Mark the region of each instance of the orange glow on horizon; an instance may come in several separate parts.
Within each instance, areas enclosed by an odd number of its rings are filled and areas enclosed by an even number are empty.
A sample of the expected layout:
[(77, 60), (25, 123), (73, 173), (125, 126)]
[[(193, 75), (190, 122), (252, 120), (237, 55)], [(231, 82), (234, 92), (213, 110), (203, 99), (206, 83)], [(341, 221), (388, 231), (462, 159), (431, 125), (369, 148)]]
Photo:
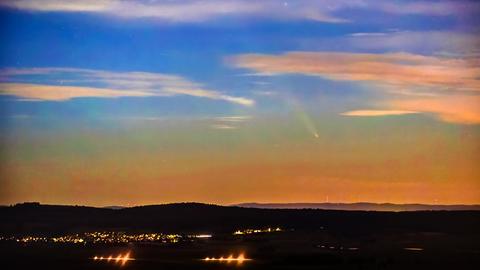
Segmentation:
[[(82, 167), (90, 157), (83, 155), (71, 154), (72, 142), (104, 142), (112, 140), (113, 134), (107, 132), (88, 135), (59, 134), (47, 139), (27, 140), (20, 142), (28, 149), (46, 149), (42, 155), (25, 150), (29, 158), (6, 158), (2, 171), (3, 184), (11, 188), (0, 190), (0, 204), (13, 204), (24, 201), (36, 201), (46, 204), (58, 204), (100, 206), (110, 205), (131, 206), (190, 201), (226, 205), (246, 202), (269, 203), (283, 203), (324, 202), (328, 196), (330, 202), (352, 203), (359, 202), (386, 203), (459, 204), (479, 204), (480, 168), (477, 164), (480, 156), (480, 130), (475, 126), (455, 126), (414, 120), (397, 125), (374, 119), (365, 121), (366, 127), (348, 125), (355, 121), (348, 117), (339, 117), (345, 120), (323, 126), (315, 122), (320, 138), (314, 139), (303, 131), (296, 133), (281, 129), (278, 124), (264, 122), (265, 131), (259, 126), (252, 127), (251, 132), (267, 132), (272, 134), (272, 138), (254, 138), (245, 143), (240, 136), (235, 139), (236, 146), (229, 152), (211, 138), (202, 138), (202, 143), (184, 137), (182, 143), (186, 146), (178, 149), (179, 139), (162, 137), (163, 142), (147, 141), (143, 142), (152, 149), (160, 149), (167, 144), (173, 146), (161, 156), (140, 147), (126, 151), (115, 146), (132, 141), (130, 137), (121, 138), (113, 145), (98, 153), (88, 171)], [(142, 137), (154, 138), (163, 134), (141, 128), (139, 132)], [(415, 110), (406, 105), (427, 105), (436, 110), (435, 104), (415, 103), (394, 104), (405, 109)], [(48, 162), (49, 170), (45, 169), (44, 156), (56, 156), (59, 162)], [(207, 136), (200, 130), (193, 127), (186, 129), (189, 133)], [(129, 166), (137, 159), (142, 159), (142, 167)], [(292, 121), (287, 124), (303, 130), (303, 126)], [(86, 152), (96, 151), (94, 146), (87, 146)], [(35, 179), (45, 179), (51, 184), (46, 185)], [(159, 201), (158, 190), (162, 190), (164, 195)], [(235, 185), (225, 184), (226, 175), (230, 183)], [(52, 149), (59, 149), (56, 154)]]

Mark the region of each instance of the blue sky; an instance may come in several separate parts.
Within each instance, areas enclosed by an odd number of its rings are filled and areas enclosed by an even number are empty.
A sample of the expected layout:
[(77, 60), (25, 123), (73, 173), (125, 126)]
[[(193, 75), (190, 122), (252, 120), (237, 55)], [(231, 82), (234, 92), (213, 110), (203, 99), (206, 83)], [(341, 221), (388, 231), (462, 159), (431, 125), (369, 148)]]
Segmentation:
[[(103, 141), (114, 130), (130, 135), (125, 141), (135, 147), (137, 133), (154, 135), (157, 131), (151, 130), (152, 121), (168, 121), (160, 130), (175, 133), (190, 126), (190, 135), (169, 143), (181, 145), (216, 131), (226, 144), (222, 151), (228, 152), (229, 132), (238, 132), (243, 146), (266, 144), (266, 140), (254, 136), (277, 133), (288, 134), (288, 144), (297, 145), (297, 140), (323, 139), (322, 145), (330, 145), (338, 136), (347, 145), (357, 138), (359, 145), (372, 143), (368, 138), (358, 138), (354, 135), (372, 128), (384, 134), (379, 140), (385, 144), (399, 135), (386, 132), (390, 127), (406, 125), (410, 137), (424, 143), (426, 131), (418, 126), (431, 127), (448, 147), (466, 155), (460, 165), (449, 164), (465, 170), (443, 175), (431, 162), (408, 179), (420, 176), (447, 179), (462, 176), (466, 188), (480, 173), (468, 166), (478, 146), (472, 142), (469, 148), (456, 145), (452, 130), (478, 139), (480, 118), (479, 7), (476, 1), (376, 1), (371, 0), (339, 1), (251, 1), (243, 0), (221, 1), (132, 1), (110, 0), (91, 1), (29, 0), (8, 0), (0, 2), (0, 117), (5, 161), (23, 164), (46, 161), (42, 155), (32, 159), (33, 151), (48, 144), (46, 137), (55, 136), (67, 150), (73, 141), (89, 142), (88, 135), (73, 140), (71, 132), (94, 134)], [(4, 196), (11, 202), (14, 198), (54, 200), (46, 195), (20, 195), (28, 185), (11, 184), (19, 179), (31, 184), (33, 167), (23, 170), (16, 167), (4, 169), (3, 175), (10, 179), (11, 191)], [(311, 178), (322, 178), (321, 173), (311, 172)], [(449, 195), (444, 195), (444, 201), (456, 201)], [(87, 203), (102, 203), (97, 200), (86, 198)], [(288, 129), (300, 126), (299, 134)], [(138, 152), (138, 157), (146, 158), (146, 152)], [(15, 148), (22, 143), (32, 148)], [(215, 201), (211, 198), (199, 196), (201, 200)], [(231, 198), (234, 201), (258, 198)], [(338, 165), (346, 161), (337, 156)], [(206, 140), (205, 145), (213, 145), (214, 141)], [(409, 201), (398, 197), (392, 198), (397, 201)], [(387, 160), (396, 159), (394, 153)]]
[[(255, 92), (289, 91), (308, 101), (311, 95), (321, 93), (329, 96), (364, 95), (363, 89), (350, 91), (355, 81), (334, 81), (323, 78), (304, 76), (296, 76), (290, 87), (286, 87), (285, 79), (268, 76), (244, 76), (255, 72), (230, 66), (225, 59), (232, 56), (250, 53), (265, 54), (280, 54), (293, 51), (372, 53), (404, 52), (423, 55), (433, 55), (441, 53), (463, 54), (476, 44), (476, 30), (468, 22), (468, 17), (473, 17), (478, 6), (472, 2), (446, 2), (384, 1), (376, 3), (372, 1), (341, 1), (333, 5), (327, 1), (267, 1), (252, 11), (250, 6), (257, 6), (248, 1), (227, 1), (223, 4), (228, 11), (222, 14), (222, 6), (217, 12), (213, 6), (195, 11), (197, 1), (138, 1), (140, 6), (130, 12), (120, 5), (126, 1), (105, 1), (101, 11), (88, 12), (99, 7), (93, 2), (78, 1), (73, 12), (69, 6), (58, 1), (50, 1), (42, 7), (34, 1), (5, 1), (1, 10), (2, 26), (1, 33), (2, 39), (0, 64), (2, 68), (41, 68), (50, 67), (75, 68), (121, 72), (135, 71), (176, 75), (214, 90), (251, 99), (257, 99), (271, 109), (276, 100), (255, 96)], [(186, 98), (176, 95), (168, 98), (168, 103), (179, 104), (174, 113), (190, 113), (182, 108)], [(215, 107), (228, 109), (224, 102), (215, 102), (202, 113), (219, 112)], [(9, 106), (10, 103), (23, 103), (9, 97), (4, 97), (10, 108), (25, 107), (21, 104)], [(161, 15), (168, 12), (166, 4), (179, 9), (166, 16)], [(157, 14), (141, 14), (152, 7), (159, 9)], [(54, 84), (61, 80), (61, 74), (45, 83)], [(153, 97), (141, 100), (150, 108), (148, 99), (166, 99)], [(141, 114), (137, 106), (132, 105), (132, 113)], [(32, 76), (30, 81), (37, 82), (42, 76)], [(190, 102), (207, 103), (211, 103), (201, 99)], [(447, 39), (458, 37), (458, 44)], [(255, 110), (262, 110), (262, 106), (255, 106)], [(136, 104), (135, 98), (126, 97)], [(7, 76), (6, 81), (16, 80)], [(313, 15), (308, 10), (317, 10)], [(93, 104), (100, 101), (92, 100)], [(77, 102), (72, 99), (67, 102)]]

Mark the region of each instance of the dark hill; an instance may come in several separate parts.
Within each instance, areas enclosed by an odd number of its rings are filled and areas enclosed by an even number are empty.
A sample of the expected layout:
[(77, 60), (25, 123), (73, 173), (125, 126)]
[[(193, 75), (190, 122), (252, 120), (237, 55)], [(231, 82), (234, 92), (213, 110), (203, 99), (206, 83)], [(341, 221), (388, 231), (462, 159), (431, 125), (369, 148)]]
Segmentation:
[(242, 228), (255, 228), (269, 226), (278, 226), (300, 230), (318, 230), (322, 228), (334, 233), (346, 233), (350, 234), (391, 231), (420, 232), (433, 232), (478, 233), (480, 229), (480, 211), (432, 211), (398, 212), (340, 211), (332, 210), (304, 209), (262, 209), (220, 206), (195, 203), (183, 203), (145, 206), (117, 209), (100, 208), (77, 206), (42, 205), (29, 203), (6, 207), (0, 207), (0, 234), (38, 233), (42, 234), (102, 230), (181, 232), (229, 232)]
[(382, 203), (374, 203), (361, 202), (357, 203), (245, 203), (234, 205), (236, 206), (252, 208), (277, 209), (316, 209), (333, 210), (366, 211), (435, 211), (440, 210), (455, 211), (476, 210), (480, 210), (480, 205), (440, 205), (418, 204), (404, 204)]

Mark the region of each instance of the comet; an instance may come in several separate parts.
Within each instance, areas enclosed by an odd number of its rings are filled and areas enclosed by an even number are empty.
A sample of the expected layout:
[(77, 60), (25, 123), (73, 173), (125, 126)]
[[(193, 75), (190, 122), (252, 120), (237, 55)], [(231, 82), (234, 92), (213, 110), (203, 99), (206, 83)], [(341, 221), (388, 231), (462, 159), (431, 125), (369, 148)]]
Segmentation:
[(320, 138), (318, 131), (311, 117), (310, 116), (303, 107), (300, 102), (293, 98), (290, 98), (289, 101), (292, 106), (294, 110), (295, 114), (301, 122), (305, 127), (308, 132), (316, 139)]

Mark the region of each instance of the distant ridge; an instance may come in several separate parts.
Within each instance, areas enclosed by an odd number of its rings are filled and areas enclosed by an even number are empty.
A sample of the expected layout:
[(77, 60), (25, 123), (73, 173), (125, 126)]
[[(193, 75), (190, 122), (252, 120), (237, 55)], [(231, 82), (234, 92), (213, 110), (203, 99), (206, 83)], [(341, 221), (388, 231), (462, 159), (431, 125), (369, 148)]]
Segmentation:
[[(0, 207), (0, 216), (2, 220), (0, 224), (0, 235), (19, 235), (30, 234), (55, 235), (61, 233), (72, 233), (94, 231), (138, 231), (174, 233), (182, 232), (209, 233), (227, 233), (244, 228), (261, 228), (273, 226), (298, 230), (327, 230), (332, 233), (353, 234), (363, 234), (383, 231), (410, 232), (443, 232), (447, 233), (470, 232), (478, 233), (480, 226), (480, 211), (400, 211), (396, 212), (380, 211), (347, 211), (312, 209), (262, 209), (250, 207), (225, 206), (197, 203), (180, 203), (138, 206), (119, 209), (100, 208), (84, 206), (52, 205), (45, 205), (38, 203), (24, 203), (6, 207)], [(285, 204), (291, 207), (313, 207), (319, 204)]]
[(382, 203), (374, 203), (361, 202), (357, 203), (244, 203), (233, 205), (234, 206), (249, 208), (270, 209), (313, 209), (336, 210), (343, 210), (378, 211), (393, 211), (397, 212), (402, 211), (453, 211), (476, 210), (480, 210), (480, 205), (440, 205), (418, 204), (404, 204)]
[(117, 210), (127, 208), (123, 206), (105, 206), (101, 208), (110, 209)]

